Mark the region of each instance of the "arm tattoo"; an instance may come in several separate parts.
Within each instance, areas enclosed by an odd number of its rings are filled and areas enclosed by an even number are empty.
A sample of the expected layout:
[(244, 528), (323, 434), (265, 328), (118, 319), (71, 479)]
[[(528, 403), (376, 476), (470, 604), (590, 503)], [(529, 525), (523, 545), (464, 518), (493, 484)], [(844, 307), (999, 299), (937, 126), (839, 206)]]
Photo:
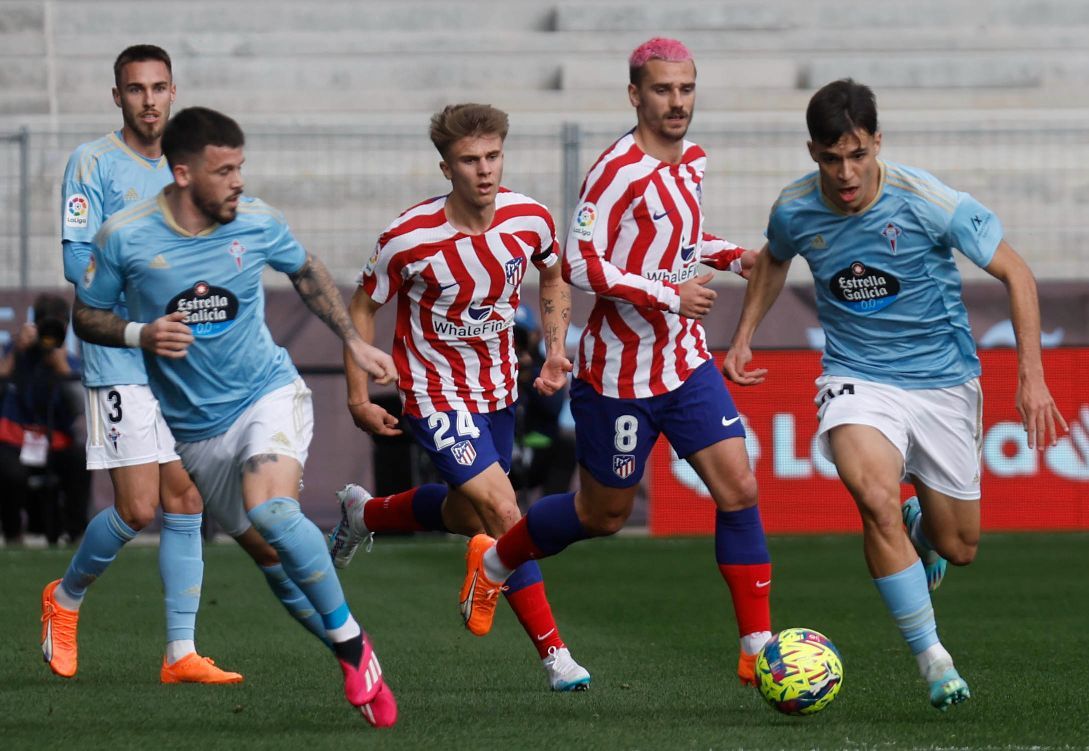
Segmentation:
[(300, 269), (289, 276), (300, 296), (309, 309), (343, 340), (356, 335), (340, 293), (328, 270), (320, 260), (309, 253), (306, 261)]
[(124, 347), (124, 330), (128, 322), (117, 315), (113, 311), (89, 307), (77, 296), (73, 308), (73, 327), (77, 336), (86, 342), (105, 346)]
[(559, 343), (559, 327), (553, 324), (547, 327), (546, 336), (546, 346), (550, 351), (555, 348), (556, 348)]
[(555, 303), (551, 298), (542, 299), (542, 306), (544, 314), (550, 314), (554, 312), (555, 308)]
[(243, 466), (243, 471), (247, 473), (253, 473), (257, 472), (260, 466), (267, 463), (275, 463), (279, 461), (279, 454), (259, 454), (246, 459)]

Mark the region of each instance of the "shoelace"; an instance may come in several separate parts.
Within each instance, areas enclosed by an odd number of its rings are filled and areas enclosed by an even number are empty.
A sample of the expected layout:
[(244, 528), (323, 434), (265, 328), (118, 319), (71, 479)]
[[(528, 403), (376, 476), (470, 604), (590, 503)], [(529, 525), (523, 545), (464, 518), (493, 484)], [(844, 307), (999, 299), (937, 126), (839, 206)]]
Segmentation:
[(55, 642), (64, 648), (74, 649), (76, 642), (74, 635), (74, 626), (77, 620), (67, 613), (59, 610), (51, 603), (47, 603), (46, 610), (43, 614), (41, 620), (44, 624), (47, 620), (52, 620), (54, 624), (52, 635)]
[(571, 668), (574, 661), (570, 654), (561, 652), (560, 649), (554, 646), (550, 646), (547, 652), (549, 657), (552, 661), (550, 667), (557, 672), (565, 672)]

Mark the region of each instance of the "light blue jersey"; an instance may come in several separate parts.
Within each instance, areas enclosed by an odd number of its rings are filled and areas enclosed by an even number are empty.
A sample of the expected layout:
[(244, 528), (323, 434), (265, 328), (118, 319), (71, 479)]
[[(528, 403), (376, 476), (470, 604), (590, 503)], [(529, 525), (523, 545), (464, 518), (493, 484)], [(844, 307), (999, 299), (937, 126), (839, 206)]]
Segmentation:
[(827, 337), (822, 366), (827, 374), (851, 376), (906, 388), (941, 388), (965, 383), (980, 374), (980, 365), (961, 295), (961, 281), (952, 252), (955, 247), (981, 268), (989, 264), (1004, 234), (998, 217), (968, 194), (953, 190), (928, 173), (893, 163), (881, 163), (880, 184), (875, 202), (858, 214), (846, 215), (831, 206), (821, 195), (818, 172), (813, 173), (785, 188), (771, 211), (767, 233), (769, 248), (774, 257), (784, 261), (801, 254), (809, 263), (815, 282), (818, 316)]
[(131, 321), (149, 322), (176, 310), (186, 311), (195, 339), (184, 358), (176, 360), (145, 354), (149, 383), (178, 442), (199, 441), (224, 433), (243, 411), (267, 393), (292, 382), (299, 376), (286, 351), (274, 343), (265, 323), (262, 272), (268, 266), (288, 274), (297, 271), (306, 261), (306, 252), (293, 236), (280, 213), (258, 199), (242, 197), (235, 220), (192, 236), (176, 224), (162, 193), (109, 218), (95, 239), (97, 249), (77, 290), (84, 303), (95, 308), (112, 309), (125, 293)]
[[(154, 195), (173, 180), (165, 157), (153, 160), (142, 156), (126, 145), (118, 131), (79, 146), (68, 159), (62, 186), (62, 233), (64, 270), (66, 279), (76, 285), (80, 284), (94, 248), (93, 239), (103, 223), (116, 212)], [(84, 384), (90, 388), (128, 384), (146, 384), (148, 380), (140, 351), (113, 348), (84, 343), (82, 348)], [(127, 317), (123, 301), (115, 311), (123, 317)]]

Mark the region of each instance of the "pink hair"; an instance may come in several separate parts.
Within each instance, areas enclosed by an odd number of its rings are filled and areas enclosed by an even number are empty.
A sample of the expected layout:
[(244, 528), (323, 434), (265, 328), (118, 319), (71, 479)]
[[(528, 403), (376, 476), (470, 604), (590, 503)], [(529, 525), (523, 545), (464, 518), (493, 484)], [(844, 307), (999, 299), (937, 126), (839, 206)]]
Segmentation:
[(691, 52), (683, 43), (676, 39), (661, 37), (655, 37), (638, 46), (631, 54), (629, 61), (629, 68), (634, 69), (642, 68), (650, 59), (658, 59), (668, 62), (685, 62), (693, 59)]

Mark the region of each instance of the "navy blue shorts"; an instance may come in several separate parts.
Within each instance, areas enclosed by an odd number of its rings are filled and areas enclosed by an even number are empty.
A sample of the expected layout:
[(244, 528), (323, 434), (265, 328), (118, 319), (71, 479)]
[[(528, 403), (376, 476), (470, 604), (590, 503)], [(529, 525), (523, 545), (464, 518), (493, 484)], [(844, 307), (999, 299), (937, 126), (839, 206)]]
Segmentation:
[(404, 418), (418, 442), (429, 454), (434, 465), (445, 481), (452, 487), (458, 487), (479, 474), (493, 463), (498, 462), (505, 473), (510, 470), (514, 438), (514, 407), (510, 406), (496, 412), (486, 413), (458, 412), (437, 412), (421, 419), (406, 415)]
[(712, 361), (708, 361), (695, 370), (682, 386), (668, 393), (647, 398), (623, 399), (603, 396), (577, 377), (571, 386), (571, 409), (576, 425), (576, 448), (578, 461), (598, 482), (609, 487), (624, 488), (637, 484), (642, 476), (647, 459), (659, 434), (664, 434), (680, 457), (686, 458), (702, 449), (728, 438), (745, 436), (744, 427), (723, 378)]

